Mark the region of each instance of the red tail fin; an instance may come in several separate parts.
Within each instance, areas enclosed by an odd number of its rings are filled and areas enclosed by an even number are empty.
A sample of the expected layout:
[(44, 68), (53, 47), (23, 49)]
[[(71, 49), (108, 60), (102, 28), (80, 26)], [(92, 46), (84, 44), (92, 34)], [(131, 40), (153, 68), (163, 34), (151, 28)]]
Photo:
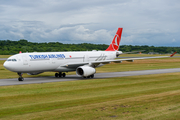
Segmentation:
[(121, 40), (121, 36), (123, 28), (118, 28), (116, 35), (115, 35), (113, 40), (111, 44), (109, 46), (105, 51), (118, 51), (119, 50), (120, 40)]

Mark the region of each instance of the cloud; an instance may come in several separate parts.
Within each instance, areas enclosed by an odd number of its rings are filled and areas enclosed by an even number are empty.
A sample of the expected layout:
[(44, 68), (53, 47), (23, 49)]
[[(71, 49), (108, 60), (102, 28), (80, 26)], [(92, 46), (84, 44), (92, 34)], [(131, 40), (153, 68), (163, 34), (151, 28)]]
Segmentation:
[(1, 18), (0, 23), (0, 40), (8, 39), (13, 40), (26, 39), (33, 42), (47, 42), (56, 41), (64, 43), (84, 43), (82, 42), (94, 43), (109, 44), (113, 38), (115, 34), (118, 27), (123, 27), (123, 34), (121, 44), (136, 45), (174, 46), (178, 46), (180, 42), (179, 36), (180, 30), (179, 19), (180, 21), (180, 11), (179, 7), (180, 5), (180, 1), (176, 0), (145, 0), (147, 1), (141, 0), (97, 0), (86, 1), (78, 0), (71, 0), (67, 1), (61, 0), (53, 0), (49, 1), (43, 0), (33, 0), (29, 1), (19, 0), (14, 1), (12, 0), (2, 0), (0, 7), (0, 14)]

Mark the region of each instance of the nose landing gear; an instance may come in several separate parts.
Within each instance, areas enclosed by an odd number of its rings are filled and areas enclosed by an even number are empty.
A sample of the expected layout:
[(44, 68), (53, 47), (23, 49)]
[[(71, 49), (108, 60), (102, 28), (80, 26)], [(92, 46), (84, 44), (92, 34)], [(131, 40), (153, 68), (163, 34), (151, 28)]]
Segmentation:
[(24, 81), (24, 78), (21, 76), (24, 74), (21, 73), (17, 73), (19, 76), (18, 80), (20, 81)]

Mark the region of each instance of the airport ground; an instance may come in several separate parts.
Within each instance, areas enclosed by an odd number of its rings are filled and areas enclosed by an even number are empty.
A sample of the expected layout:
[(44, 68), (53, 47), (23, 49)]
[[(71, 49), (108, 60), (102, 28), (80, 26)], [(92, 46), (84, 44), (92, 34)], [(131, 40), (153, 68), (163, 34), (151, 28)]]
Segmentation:
[[(10, 86), (0, 86), (0, 119), (72, 119), (70, 120), (77, 119), (81, 120), (88, 119), (101, 119), (105, 120), (114, 119), (173, 119), (175, 120), (180, 118), (180, 73), (179, 72), (175, 73), (171, 73), (151, 75), (134, 76), (99, 79), (91, 79), (74, 81), (58, 82), (35, 84), (20, 85)], [(108, 72), (133, 71), (138, 70), (156, 69), (179, 68), (180, 64), (179, 58), (163, 58), (165, 59), (160, 59), (138, 60), (132, 63), (124, 62), (120, 64), (112, 64), (106, 65), (97, 69), (97, 73)], [(15, 72), (11, 77), (12, 72), (8, 73), (3, 67), (1, 62), (0, 67), (1, 76), (8, 78), (16, 78), (17, 76)], [(48, 76), (54, 75), (54, 73), (48, 73), (47, 72)], [(40, 76), (45, 76), (46, 72), (45, 74)]]

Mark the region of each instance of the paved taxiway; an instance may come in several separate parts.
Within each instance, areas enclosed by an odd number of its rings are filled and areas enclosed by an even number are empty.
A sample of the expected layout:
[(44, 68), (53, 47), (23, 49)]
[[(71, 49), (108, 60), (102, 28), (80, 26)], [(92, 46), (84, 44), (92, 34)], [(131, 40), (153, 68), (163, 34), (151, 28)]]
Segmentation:
[(0, 60), (4, 60), (4, 61), (8, 59), (6, 58), (0, 58)]
[[(80, 80), (84, 80), (85, 79), (75, 75), (67, 75), (67, 77), (63, 78), (55, 78), (54, 76), (46, 77), (42, 77), (28, 78), (24, 78), (25, 80), (21, 82), (18, 81), (17, 78), (11, 79), (0, 79), (0, 86), (18, 85), (25, 84), (43, 83), (53, 82), (70, 81)], [(167, 73), (180, 72), (180, 68), (175, 68), (171, 69), (163, 69), (151, 70), (135, 71), (118, 72), (102, 73), (96, 73), (94, 79), (107, 78), (117, 77), (132, 76), (144, 75), (155, 74)], [(91, 80), (93, 80), (92, 78)]]

